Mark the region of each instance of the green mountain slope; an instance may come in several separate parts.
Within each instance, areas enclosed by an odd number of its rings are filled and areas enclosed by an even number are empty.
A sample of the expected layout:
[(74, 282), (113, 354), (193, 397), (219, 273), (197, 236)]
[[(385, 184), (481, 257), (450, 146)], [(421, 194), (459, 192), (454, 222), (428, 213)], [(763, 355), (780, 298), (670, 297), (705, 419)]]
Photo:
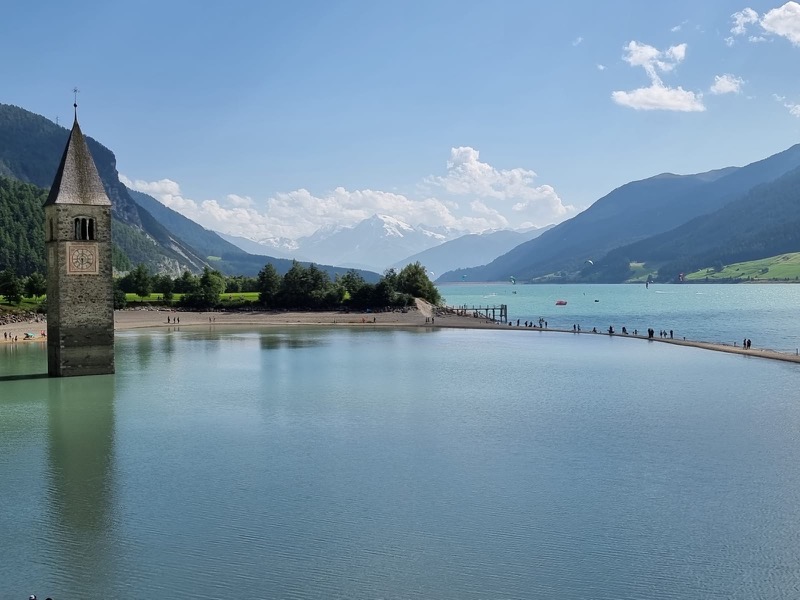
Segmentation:
[(10, 269), (20, 275), (28, 275), (34, 272), (45, 273), (44, 247), (44, 215), (43, 206), (48, 191), (39, 187), (0, 176), (0, 271)]
[(601, 256), (616, 247), (670, 228), (676, 224), (676, 215), (665, 209), (670, 201), (706, 184), (706, 180), (699, 176), (662, 175), (657, 177), (629, 183), (613, 191), (573, 218), (560, 224), (536, 238), (520, 245), (485, 266), (446, 273), (439, 281), (460, 281), (464, 275), (470, 281), (504, 280), (513, 274), (519, 282), (562, 270), (576, 271), (589, 259)]
[(716, 282), (725, 283), (749, 281), (754, 282), (790, 282), (800, 281), (800, 252), (795, 252), (748, 261), (725, 265), (720, 271), (714, 268), (705, 268), (685, 275), (685, 281), (692, 282)]
[(641, 242), (617, 249), (607, 256), (609, 261), (631, 258), (658, 266), (658, 279), (662, 281), (674, 281), (680, 273), (689, 273), (701, 268), (716, 267), (800, 251), (800, 167), (775, 181), (753, 188), (734, 201), (714, 212), (694, 219), (672, 230)]
[[(624, 185), (599, 200), (582, 213), (547, 232), (538, 238), (519, 246), (486, 266), (444, 275), (443, 279), (455, 281), (464, 273), (472, 281), (501, 280), (514, 274), (518, 281), (546, 275), (558, 271), (580, 271), (588, 258), (594, 261), (609, 254), (613, 250), (671, 230), (699, 216), (710, 213), (735, 200), (754, 187), (771, 181), (800, 166), (800, 144), (785, 151), (741, 168), (729, 168), (690, 176), (663, 175)], [(627, 266), (616, 261), (603, 272), (617, 281), (627, 271)]]
[[(197, 255), (191, 247), (175, 236), (171, 235), (163, 226), (153, 219), (143, 215), (140, 208), (129, 196), (126, 188), (119, 180), (114, 153), (88, 136), (86, 139), (105, 189), (112, 203), (112, 212), (115, 224), (124, 224), (128, 235), (120, 234), (115, 241), (121, 251), (135, 263), (144, 257), (152, 270), (169, 272), (176, 274), (186, 268), (197, 273), (207, 264), (203, 257)], [(12, 105), (0, 104), (0, 174), (47, 189), (51, 184), (69, 134), (68, 130), (39, 115)]]

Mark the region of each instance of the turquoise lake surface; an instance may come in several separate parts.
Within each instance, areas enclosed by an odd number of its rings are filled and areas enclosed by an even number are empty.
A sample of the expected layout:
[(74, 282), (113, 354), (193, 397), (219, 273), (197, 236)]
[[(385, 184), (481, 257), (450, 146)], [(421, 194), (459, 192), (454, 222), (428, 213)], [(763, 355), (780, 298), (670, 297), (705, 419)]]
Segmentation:
[[(511, 330), (393, 329), (331, 327), (243, 328), (211, 326), (121, 332), (116, 337), (117, 375), (48, 380), (44, 347), (35, 343), (0, 346), (0, 600), (49, 595), (56, 600), (105, 598), (478, 599), (795, 599), (800, 582), (800, 365), (616, 337)], [(625, 294), (649, 294), (630, 315), (656, 318), (680, 333), (682, 321), (698, 340), (725, 327), (696, 318), (681, 302), (702, 304), (695, 291), (711, 296), (707, 311), (761, 332), (794, 329), (795, 286), (738, 286), (726, 296), (715, 287), (663, 286), (665, 293), (619, 285)], [(560, 287), (553, 292), (572, 312), (559, 312), (543, 286), (518, 286), (508, 303), (522, 319), (543, 317), (568, 326), (581, 315), (622, 327), (606, 286)], [(449, 303), (474, 286), (442, 286)], [(484, 286), (481, 295), (502, 299), (506, 288)], [(668, 303), (668, 314), (643, 310), (654, 302)], [(730, 294), (743, 293), (744, 311), (730, 303)], [(769, 325), (767, 314), (782, 314), (786, 322)], [(771, 307), (781, 287), (792, 295)]]
[[(538, 322), (539, 317), (546, 319), (550, 328), (571, 329), (573, 324), (579, 324), (585, 332), (595, 327), (600, 331), (607, 331), (611, 325), (618, 333), (624, 325), (631, 332), (635, 329), (643, 333), (651, 326), (656, 332), (674, 330), (674, 336), (691, 340), (740, 345), (743, 338), (751, 339), (754, 347), (794, 353), (800, 348), (800, 284), (683, 284), (651, 284), (648, 289), (642, 284), (616, 285), (529, 285), (493, 284), (451, 284), (438, 287), (448, 306), (505, 304), (509, 305), (509, 319)], [(555, 306), (556, 300), (567, 300), (567, 306)]]

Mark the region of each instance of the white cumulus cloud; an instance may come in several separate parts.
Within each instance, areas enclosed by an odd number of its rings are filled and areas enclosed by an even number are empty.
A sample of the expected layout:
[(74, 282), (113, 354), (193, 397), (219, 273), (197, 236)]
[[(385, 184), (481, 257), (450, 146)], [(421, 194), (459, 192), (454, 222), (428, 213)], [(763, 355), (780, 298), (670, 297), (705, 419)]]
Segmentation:
[(800, 4), (791, 0), (782, 6), (771, 10), (764, 14), (760, 21), (761, 26), (768, 32), (788, 39), (793, 45), (800, 46)]
[[(480, 161), (478, 150), (468, 147), (452, 148), (446, 176), (434, 176), (427, 178), (426, 182), (442, 189), (449, 194), (459, 196), (467, 195), (485, 199), (492, 199), (510, 204), (511, 210), (523, 217), (534, 222), (560, 221), (578, 211), (572, 206), (564, 205), (552, 186), (548, 185), (534, 186), (534, 180), (537, 176), (534, 171), (521, 168), (499, 170), (488, 164)], [(518, 218), (508, 220), (516, 225)], [(502, 211), (503, 203), (496, 207)]]
[[(734, 36), (741, 36), (748, 35), (748, 41), (756, 43), (768, 40), (762, 33), (783, 37), (789, 40), (793, 45), (800, 46), (800, 4), (792, 0), (759, 16), (757, 12), (750, 7), (731, 15), (732, 22), (731, 37), (725, 38), (725, 42), (730, 46), (734, 43)], [(756, 25), (761, 28), (761, 32), (757, 34), (748, 34), (749, 25)]]
[(753, 9), (748, 7), (731, 15), (733, 25), (730, 31), (734, 35), (743, 35), (746, 33), (748, 25), (756, 23), (759, 21), (758, 13)]
[(250, 207), (254, 206), (254, 201), (249, 197), (244, 197), (234, 194), (230, 194), (225, 197), (231, 205), (238, 207)]
[(287, 192), (280, 192), (260, 201), (247, 196), (229, 194), (221, 199), (196, 200), (185, 197), (178, 183), (168, 178), (152, 182), (130, 179), (120, 174), (120, 180), (128, 187), (151, 195), (169, 207), (208, 229), (258, 240), (274, 237), (295, 239), (309, 235), (325, 225), (353, 225), (375, 214), (388, 214), (414, 225), (443, 226), (473, 232), (480, 232), (490, 229), (540, 226), (561, 221), (579, 212), (574, 206), (564, 204), (551, 185), (535, 185), (536, 172), (525, 168), (499, 169), (480, 161), (478, 150), (468, 147), (452, 148), (445, 173), (425, 177), (413, 195), (369, 189), (351, 190), (341, 187), (322, 193), (315, 193), (303, 188)]
[(180, 189), (178, 183), (169, 179), (164, 179), (152, 182), (147, 182), (142, 180), (132, 181), (120, 173), (120, 181), (127, 187), (156, 197), (166, 194), (180, 194)]
[(687, 47), (685, 43), (669, 47), (667, 50), (661, 51), (652, 46), (632, 41), (624, 49), (623, 59), (632, 66), (642, 67), (650, 80), (650, 86), (628, 91), (612, 91), (612, 100), (618, 104), (638, 110), (663, 110), (689, 112), (705, 111), (705, 107), (702, 101), (702, 94), (686, 90), (680, 86), (673, 88), (664, 84), (659, 74), (673, 71), (675, 67), (685, 59)]
[(717, 95), (732, 93), (737, 94), (741, 92), (741, 88), (744, 84), (744, 80), (742, 78), (729, 74), (725, 74), (721, 75), (715, 76), (713, 84), (710, 89), (710, 93)]

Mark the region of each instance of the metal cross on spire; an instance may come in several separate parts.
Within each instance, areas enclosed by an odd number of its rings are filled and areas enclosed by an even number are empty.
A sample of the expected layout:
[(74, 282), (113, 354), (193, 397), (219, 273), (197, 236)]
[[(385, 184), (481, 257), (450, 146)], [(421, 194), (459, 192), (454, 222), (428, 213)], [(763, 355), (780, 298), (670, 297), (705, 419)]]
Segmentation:
[(76, 87), (74, 87), (73, 90), (74, 98), (74, 102), (73, 107), (74, 105), (75, 120), (77, 120), (77, 94), (81, 91)]

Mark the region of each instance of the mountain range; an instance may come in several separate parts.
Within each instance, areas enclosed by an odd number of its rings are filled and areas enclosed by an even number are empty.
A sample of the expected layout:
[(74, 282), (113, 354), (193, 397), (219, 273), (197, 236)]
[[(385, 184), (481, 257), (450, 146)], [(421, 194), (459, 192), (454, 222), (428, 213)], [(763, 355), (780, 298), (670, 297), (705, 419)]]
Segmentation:
[[(759, 223), (770, 210), (772, 199), (769, 188), (764, 186), (800, 167), (800, 144), (744, 167), (732, 167), (691, 175), (664, 174), (626, 184), (614, 190), (574, 217), (559, 224), (535, 239), (524, 243), (483, 266), (444, 273), (438, 281), (485, 281), (504, 280), (513, 275), (519, 281), (553, 280), (618, 282), (627, 279), (630, 274), (629, 261), (647, 262), (649, 255), (636, 253), (638, 248), (647, 247), (647, 239), (657, 235), (659, 239), (674, 237), (673, 231), (699, 217), (710, 214), (746, 197), (754, 208), (748, 218)], [(679, 256), (686, 259), (692, 254), (695, 241), (690, 235)], [(653, 269), (679, 257), (662, 253), (656, 262), (650, 257)], [(675, 273), (663, 271), (662, 277), (672, 278)], [(736, 243), (737, 239), (730, 237), (727, 243)]]
[(315, 262), (323, 258), (339, 266), (381, 272), (397, 263), (407, 264), (403, 259), (462, 235), (463, 232), (414, 226), (392, 216), (376, 214), (352, 226), (324, 226), (309, 236), (302, 237), (294, 241), (269, 239), (260, 242), (221, 234), (223, 238), (249, 252), (264, 254), (277, 252), (298, 259)]
[(635, 260), (658, 266), (658, 278), (662, 281), (678, 281), (682, 275), (708, 266), (720, 271), (724, 265), (800, 251), (800, 166), (772, 181), (756, 186), (715, 210), (697, 217), (667, 232), (615, 249), (587, 275), (596, 275), (598, 279), (605, 279), (604, 270), (621, 263), (629, 263), (631, 255)]
[(220, 237), (253, 254), (289, 257), (307, 261), (317, 261), (324, 257), (343, 267), (358, 267), (379, 272), (391, 268), (398, 270), (409, 264), (420, 262), (432, 276), (449, 270), (480, 265), (539, 235), (551, 227), (531, 228), (522, 231), (500, 230), (468, 235), (456, 230), (411, 225), (389, 215), (374, 215), (354, 226), (330, 226), (321, 228), (312, 235), (295, 240), (273, 239), (257, 241), (220, 233)]
[[(355, 267), (370, 281), (377, 280), (379, 272), (419, 261), (437, 281), (504, 281), (513, 275), (518, 282), (555, 281), (620, 282), (631, 277), (631, 262), (642, 263), (662, 280), (673, 281), (684, 271), (800, 250), (800, 172), (800, 144), (744, 167), (730, 167), (689, 175), (663, 174), (626, 184), (605, 195), (580, 214), (558, 225), (524, 231), (499, 231), (476, 234), (406, 223), (390, 215), (374, 215), (353, 226), (329, 226), (298, 240), (278, 239), (248, 240), (209, 231), (147, 195), (127, 189), (119, 180), (114, 153), (93, 139), (86, 138), (113, 208), (114, 267), (121, 272), (143, 262), (153, 271), (176, 275), (185, 270), (197, 272), (208, 266), (228, 274), (254, 275), (268, 262), (283, 274), (291, 265), (291, 259), (313, 262), (334, 276)], [(42, 267), (40, 199), (49, 187), (69, 131), (45, 118), (15, 106), (0, 104), (0, 270), (11, 267), (24, 275)]]
[[(279, 273), (285, 273), (291, 266), (292, 260), (251, 255), (168, 208), (151, 197), (128, 189), (120, 181), (113, 152), (87, 135), (86, 140), (112, 207), (114, 251), (114, 266), (117, 271), (124, 271), (137, 264), (146, 264), (152, 271), (176, 276), (187, 270), (196, 273), (209, 266), (226, 274), (256, 275), (266, 263), (273, 263)], [(30, 184), (44, 190), (50, 186), (69, 134), (68, 130), (39, 115), (12, 105), (0, 104), (0, 177)], [(4, 196), (9, 212), (0, 211), (0, 228), (12, 225), (15, 219), (11, 196)], [(348, 269), (320, 263), (319, 267), (333, 276), (346, 273)], [(363, 272), (367, 281), (377, 281), (380, 277), (375, 273)], [(28, 217), (43, 224), (43, 212)], [(0, 271), (13, 263), (0, 264)], [(30, 245), (39, 250), (39, 243)]]
[(479, 266), (487, 262), (491, 258), (501, 256), (521, 244), (537, 237), (555, 225), (549, 225), (541, 228), (531, 228), (523, 231), (503, 230), (464, 235), (405, 258), (391, 266), (396, 269), (400, 269), (406, 265), (417, 261), (424, 265), (433, 276), (452, 270)]

